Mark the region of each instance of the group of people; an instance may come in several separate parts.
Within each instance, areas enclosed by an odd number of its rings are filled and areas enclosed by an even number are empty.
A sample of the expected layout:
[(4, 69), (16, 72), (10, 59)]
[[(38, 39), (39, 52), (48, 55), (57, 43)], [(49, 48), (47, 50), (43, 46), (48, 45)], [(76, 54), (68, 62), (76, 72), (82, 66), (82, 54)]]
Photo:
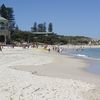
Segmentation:
[(53, 50), (59, 52), (57, 53), (61, 53), (63, 50), (63, 48), (58, 46), (53, 46)]
[(52, 50), (58, 52), (58, 53), (62, 53), (63, 49), (62, 47), (56, 46), (52, 45), (54, 46), (50, 45), (45, 45), (44, 48), (46, 48), (48, 51), (49, 52)]
[[(44, 48), (48, 50), (49, 53), (51, 50), (52, 48), (52, 50), (57, 52), (60, 53), (63, 51), (63, 48), (58, 46), (53, 46), (45, 44), (41, 46), (45, 47)], [(36, 43), (30, 44), (26, 43), (22, 43), (17, 46), (21, 47), (25, 49), (30, 47), (37, 48), (38, 48), (39, 45)], [(8, 46), (14, 48), (16, 46), (13, 44), (11, 44)], [(0, 43), (0, 51), (2, 51), (3, 47)]]

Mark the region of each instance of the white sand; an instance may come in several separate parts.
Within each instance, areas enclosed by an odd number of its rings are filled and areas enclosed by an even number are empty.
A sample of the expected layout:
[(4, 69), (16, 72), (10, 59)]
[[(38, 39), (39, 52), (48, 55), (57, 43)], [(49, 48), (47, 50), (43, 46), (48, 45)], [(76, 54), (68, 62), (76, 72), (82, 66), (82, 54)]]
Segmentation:
[[(22, 66), (26, 65), (30, 66), (33, 65), (37, 66), (44, 65), (48, 63), (52, 63), (54, 61), (54, 57), (47, 53), (43, 52), (39, 51), (41, 50), (30, 49), (14, 48), (15, 49), (9, 48), (4, 48), (3, 51), (3, 53), (0, 52), (0, 100), (100, 100), (100, 95), (99, 87), (97, 90), (95, 85), (80, 81), (81, 80), (66, 79), (52, 78), (45, 76), (37, 76), (33, 74), (30, 72), (21, 71), (9, 68), (12, 66)], [(76, 63), (76, 60), (75, 61)]]

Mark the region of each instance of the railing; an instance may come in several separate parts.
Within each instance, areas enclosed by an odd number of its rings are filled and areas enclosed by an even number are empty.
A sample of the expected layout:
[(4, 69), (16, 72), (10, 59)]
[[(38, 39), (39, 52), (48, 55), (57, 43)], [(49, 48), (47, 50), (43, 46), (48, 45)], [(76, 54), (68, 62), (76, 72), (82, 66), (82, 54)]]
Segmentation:
[(1, 25), (0, 30), (8, 30), (8, 27), (6, 26), (2, 26)]
[(8, 35), (9, 33), (9, 31), (5, 29), (6, 30), (0, 30), (0, 35)]

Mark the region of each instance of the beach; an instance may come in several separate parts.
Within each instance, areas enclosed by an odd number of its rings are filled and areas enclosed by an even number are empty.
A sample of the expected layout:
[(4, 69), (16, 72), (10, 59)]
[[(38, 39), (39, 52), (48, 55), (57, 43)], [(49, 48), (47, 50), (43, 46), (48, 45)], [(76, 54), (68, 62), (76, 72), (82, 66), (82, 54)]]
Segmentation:
[(61, 55), (58, 53), (53, 51), (49, 52), (46, 50), (40, 48), (36, 49), (31, 48), (27, 49), (28, 48), (24, 49), (20, 47), (11, 48), (7, 47), (3, 47), (3, 54), (1, 51), (0, 54), (0, 100), (99, 100), (100, 96), (100, 88), (100, 83), (99, 76), (93, 74), (86, 71), (85, 69), (88, 64), (85, 60), (81, 59), (79, 59), (63, 55)]

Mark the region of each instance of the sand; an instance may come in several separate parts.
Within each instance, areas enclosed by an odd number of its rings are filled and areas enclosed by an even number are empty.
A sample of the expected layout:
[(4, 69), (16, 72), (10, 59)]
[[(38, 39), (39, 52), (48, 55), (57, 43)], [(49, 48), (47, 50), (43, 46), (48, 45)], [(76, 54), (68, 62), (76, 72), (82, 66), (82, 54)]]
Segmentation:
[[(27, 49), (23, 49), (19, 47), (13, 48), (15, 49), (6, 47), (3, 50), (3, 54), (1, 51), (0, 54), (0, 100), (99, 100), (100, 96), (99, 82), (99, 76), (93, 75), (83, 70), (87, 65), (87, 63), (83, 60), (73, 58), (61, 55), (57, 53), (52, 52), (50, 53), (42, 49), (35, 49), (31, 48)], [(98, 82), (95, 81), (98, 80)]]

